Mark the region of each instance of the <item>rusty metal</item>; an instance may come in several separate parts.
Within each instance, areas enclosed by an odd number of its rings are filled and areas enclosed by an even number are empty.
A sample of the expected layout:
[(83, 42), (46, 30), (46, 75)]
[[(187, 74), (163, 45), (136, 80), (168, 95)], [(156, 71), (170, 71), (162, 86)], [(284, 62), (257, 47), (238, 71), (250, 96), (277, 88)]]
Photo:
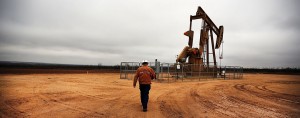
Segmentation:
[(213, 54), (214, 64), (214, 68), (217, 68), (216, 58), (215, 53), (214, 46), (214, 42), (213, 37), (212, 30), (210, 30), (211, 37), (212, 47)]
[(219, 33), (220, 33), (217, 38), (216, 47), (217, 50), (220, 46), (222, 42), (223, 38), (224, 27), (222, 26), (220, 26), (219, 29)]
[(189, 37), (189, 39), (188, 44), (190, 48), (192, 48), (193, 42), (193, 38), (194, 32), (190, 30), (186, 32), (183, 34)]
[[(190, 21), (189, 30), (183, 34), (189, 37), (188, 46), (185, 47), (178, 56), (176, 60), (176, 62), (178, 62), (182, 64), (188, 64), (203, 65), (204, 66), (198, 67), (192, 67), (191, 70), (195, 70), (198, 71), (202, 70), (203, 71), (207, 70), (207, 72), (210, 68), (209, 66), (211, 62), (210, 62), (209, 58), (210, 60), (209, 54), (212, 54), (213, 54), (213, 58), (214, 68), (212, 69), (216, 69), (217, 65), (215, 53), (215, 49), (219, 48), (223, 39), (223, 37), (224, 27), (222, 26), (217, 27), (215, 24), (200, 6), (199, 5), (196, 15), (190, 15)], [(194, 31), (192, 31), (192, 20), (202, 19), (203, 23), (201, 29), (200, 35), (199, 48), (193, 48), (193, 39)], [(210, 53), (209, 49), (210, 47), (209, 39), (210, 38), (211, 38), (212, 52), (213, 53)], [(213, 32), (217, 37), (215, 46), (214, 44), (213, 34)], [(206, 56), (206, 60), (202, 58)], [(206, 46), (206, 51), (203, 50)], [(188, 58), (188, 62), (186, 62), (187, 57)], [(210, 33), (211, 37), (209, 37), (209, 33)], [(203, 54), (204, 51), (206, 54)], [(207, 64), (205, 65), (202, 64)]]

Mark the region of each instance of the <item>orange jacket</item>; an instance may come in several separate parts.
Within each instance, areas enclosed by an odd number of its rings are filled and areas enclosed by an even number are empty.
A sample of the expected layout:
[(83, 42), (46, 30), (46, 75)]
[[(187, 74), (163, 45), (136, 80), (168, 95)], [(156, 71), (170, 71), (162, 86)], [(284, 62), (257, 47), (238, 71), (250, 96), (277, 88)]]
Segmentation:
[(151, 84), (151, 79), (157, 78), (156, 77), (155, 73), (153, 69), (147, 66), (142, 66), (138, 68), (134, 77), (133, 86), (135, 86), (137, 82), (137, 80), (139, 80), (139, 84)]

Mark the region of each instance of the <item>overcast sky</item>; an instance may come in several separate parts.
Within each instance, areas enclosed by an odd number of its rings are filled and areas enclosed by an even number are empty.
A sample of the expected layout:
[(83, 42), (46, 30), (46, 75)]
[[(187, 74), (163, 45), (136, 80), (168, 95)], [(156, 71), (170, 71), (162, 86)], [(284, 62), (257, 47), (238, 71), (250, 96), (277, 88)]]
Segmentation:
[[(1, 0), (0, 7), (0, 61), (14, 61), (37, 62), (55, 63), (78, 64), (96, 64), (111, 65), (120, 64), (121, 61), (140, 61), (144, 59), (151, 61), (157, 59), (162, 62), (175, 62), (176, 57), (187, 43), (189, 38), (182, 34), (189, 29), (189, 16), (195, 14), (198, 6), (202, 7), (217, 26), (224, 25), (224, 58), (221, 65), (234, 65), (248, 67), (300, 67), (300, 29), (299, 0), (196, 0), (83, 0)], [(194, 21), (193, 29), (195, 32), (194, 43), (195, 48), (199, 42), (199, 32), (201, 24), (200, 20)], [(217, 57), (219, 57), (219, 50), (217, 50)]]

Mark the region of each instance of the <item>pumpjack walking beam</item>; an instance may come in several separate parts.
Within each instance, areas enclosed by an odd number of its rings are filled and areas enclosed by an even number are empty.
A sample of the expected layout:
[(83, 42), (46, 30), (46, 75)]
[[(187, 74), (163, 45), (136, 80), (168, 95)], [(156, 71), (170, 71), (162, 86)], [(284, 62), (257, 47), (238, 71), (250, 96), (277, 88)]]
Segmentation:
[(203, 19), (205, 23), (206, 23), (210, 30), (212, 30), (217, 36), (217, 40), (215, 49), (218, 49), (220, 46), (223, 39), (224, 26), (223, 28), (223, 26), (219, 26), (219, 28), (218, 28), (205, 12), (199, 5), (197, 12), (196, 11), (196, 15), (193, 16), (192, 14), (190, 17), (190, 28), (189, 28), (191, 31), (192, 21), (192, 20), (201, 19)]

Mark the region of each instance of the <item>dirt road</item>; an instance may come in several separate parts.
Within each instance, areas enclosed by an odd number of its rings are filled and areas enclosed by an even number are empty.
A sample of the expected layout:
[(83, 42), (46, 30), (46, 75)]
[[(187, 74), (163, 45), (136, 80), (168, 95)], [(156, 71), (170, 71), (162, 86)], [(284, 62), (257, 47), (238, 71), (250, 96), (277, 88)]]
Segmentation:
[(153, 82), (149, 101), (148, 112), (142, 112), (139, 96), (139, 88), (132, 88), (132, 81), (119, 79), (119, 74), (114, 74), (105, 73), (101, 74), (41, 74), (19, 75), (0, 75), (0, 117), (7, 117), (170, 117), (174, 118), (179, 117), (300, 117), (300, 75), (274, 75), (254, 74), (244, 75), (244, 79), (238, 80), (215, 80), (191, 82), (186, 82), (164, 83)]

